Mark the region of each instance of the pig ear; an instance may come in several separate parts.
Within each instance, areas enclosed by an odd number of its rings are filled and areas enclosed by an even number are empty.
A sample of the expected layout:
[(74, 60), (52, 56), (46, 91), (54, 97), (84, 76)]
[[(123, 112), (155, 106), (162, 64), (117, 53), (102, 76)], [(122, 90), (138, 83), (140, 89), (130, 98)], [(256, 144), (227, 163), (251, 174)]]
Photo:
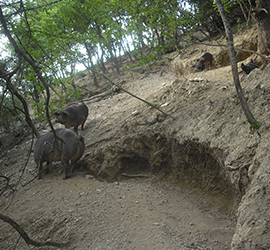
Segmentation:
[(68, 116), (68, 115), (67, 111), (62, 110), (64, 111), (59, 112), (59, 116), (60, 115), (64, 117)]

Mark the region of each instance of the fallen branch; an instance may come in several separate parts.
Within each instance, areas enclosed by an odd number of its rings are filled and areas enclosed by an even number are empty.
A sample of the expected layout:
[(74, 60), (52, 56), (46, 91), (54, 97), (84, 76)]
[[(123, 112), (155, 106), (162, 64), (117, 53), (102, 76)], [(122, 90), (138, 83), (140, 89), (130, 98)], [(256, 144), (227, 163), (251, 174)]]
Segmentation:
[(171, 117), (172, 119), (176, 119), (174, 117), (166, 113), (152, 104), (131, 93), (121, 87), (109, 79), (109, 78), (102, 74), (97, 71), (96, 71), (92, 69), (90, 69), (91, 71), (100, 75), (110, 82), (113, 85), (117, 87), (121, 90), (125, 92), (135, 98), (147, 104), (155, 109), (156, 109), (165, 115)]
[(106, 96), (112, 95), (111, 94), (114, 92), (112, 87), (111, 89), (102, 93), (92, 96), (88, 98), (83, 99), (84, 102), (87, 102), (97, 98), (100, 98), (98, 101), (102, 98)]
[(8, 187), (14, 192), (15, 191), (9, 183), (10, 179), (8, 177), (1, 175), (0, 178), (2, 178), (6, 180), (6, 184), (4, 188), (2, 189), (4, 190), (0, 190), (0, 196), (6, 191)]
[(167, 147), (168, 146), (164, 147), (156, 152), (155, 152), (153, 156), (157, 155), (158, 154), (163, 151), (163, 150), (167, 148)]
[(13, 220), (7, 216), (4, 215), (0, 213), (0, 219), (1, 219), (5, 222), (9, 223), (20, 235), (25, 241), (28, 245), (32, 245), (37, 247), (48, 246), (59, 247), (59, 248), (67, 246), (71, 243), (70, 242), (62, 243), (54, 242), (50, 241), (42, 242), (35, 241), (29, 238), (29, 237), (25, 231)]
[(126, 177), (133, 178), (141, 177), (145, 178), (149, 178), (154, 177), (152, 175), (140, 174), (131, 174), (121, 173), (121, 175)]

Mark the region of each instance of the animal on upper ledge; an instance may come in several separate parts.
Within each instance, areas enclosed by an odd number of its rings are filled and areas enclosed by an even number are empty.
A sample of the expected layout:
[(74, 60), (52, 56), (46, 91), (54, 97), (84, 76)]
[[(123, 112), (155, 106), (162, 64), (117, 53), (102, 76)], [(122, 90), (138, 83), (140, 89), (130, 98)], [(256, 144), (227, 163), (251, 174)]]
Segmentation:
[(245, 66), (242, 62), (241, 66), (242, 70), (247, 74), (248, 74), (253, 70), (256, 68), (259, 68), (254, 62), (252, 58), (250, 58), (250, 62), (246, 65)]
[(195, 72), (199, 72), (204, 70), (206, 68), (208, 70), (212, 69), (212, 64), (213, 58), (212, 54), (211, 54), (207, 52), (208, 53), (206, 53), (198, 59), (195, 65), (192, 66), (195, 67)]

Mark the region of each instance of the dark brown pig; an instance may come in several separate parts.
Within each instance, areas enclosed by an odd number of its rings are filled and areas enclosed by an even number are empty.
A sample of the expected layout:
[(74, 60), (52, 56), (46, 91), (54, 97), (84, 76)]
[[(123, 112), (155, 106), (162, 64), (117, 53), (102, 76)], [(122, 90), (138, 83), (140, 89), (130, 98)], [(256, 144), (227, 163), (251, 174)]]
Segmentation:
[(60, 123), (65, 125), (66, 128), (69, 128), (74, 127), (74, 131), (75, 129), (76, 133), (80, 124), (83, 131), (83, 127), (88, 116), (88, 108), (85, 104), (81, 103), (77, 103), (77, 104), (66, 106), (61, 110), (58, 110), (60, 111), (54, 113), (56, 117), (56, 122)]
[(213, 58), (212, 54), (211, 54), (207, 52), (203, 56), (198, 59), (195, 65), (192, 66), (195, 67), (195, 72), (203, 71), (206, 68), (208, 70), (212, 69), (212, 64)]
[(54, 135), (52, 131), (45, 134), (38, 138), (34, 146), (34, 155), (35, 161), (38, 167), (38, 172), (39, 178), (41, 178), (42, 164), (47, 161), (47, 166), (52, 162), (57, 161), (61, 161), (64, 167), (65, 171), (65, 179), (70, 177), (74, 167), (83, 154), (85, 149), (84, 138), (80, 135), (73, 131), (74, 130), (64, 128), (60, 128), (55, 130), (56, 136), (62, 140), (55, 139)]

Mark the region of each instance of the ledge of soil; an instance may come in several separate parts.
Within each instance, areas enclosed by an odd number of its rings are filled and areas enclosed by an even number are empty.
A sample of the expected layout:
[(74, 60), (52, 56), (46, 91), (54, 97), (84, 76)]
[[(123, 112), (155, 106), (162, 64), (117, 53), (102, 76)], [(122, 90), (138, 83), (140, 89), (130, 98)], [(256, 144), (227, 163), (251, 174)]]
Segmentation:
[[(110, 128), (103, 126), (104, 130), (99, 127), (98, 132), (99, 140), (93, 141), (89, 135), (88, 152), (84, 158), (83, 163), (88, 165), (89, 171), (100, 179), (108, 181), (120, 180), (134, 176), (154, 176), (160, 180), (165, 180), (184, 186), (200, 188), (202, 192), (210, 195), (218, 202), (228, 209), (237, 209), (238, 219), (236, 230), (232, 243), (232, 249), (263, 249), (270, 248), (270, 233), (269, 206), (270, 202), (269, 189), (269, 158), (267, 157), (269, 141), (270, 108), (268, 102), (270, 95), (270, 66), (265, 71), (255, 70), (248, 76), (242, 76), (242, 85), (251, 109), (259, 121), (263, 124), (258, 133), (251, 133), (248, 125), (242, 124), (246, 119), (243, 113), (235, 91), (229, 67), (219, 69), (200, 73), (189, 75), (166, 84), (158, 92), (149, 96), (148, 101), (160, 107), (166, 112), (173, 115), (175, 119), (169, 118), (159, 120), (155, 110), (139, 103), (136, 107), (136, 115), (132, 115), (132, 109), (128, 120), (120, 113), (115, 113), (113, 119), (117, 122), (118, 130), (111, 133)], [(216, 81), (212, 79), (214, 74), (220, 75), (225, 81)], [(193, 77), (194, 81), (188, 77)]]

